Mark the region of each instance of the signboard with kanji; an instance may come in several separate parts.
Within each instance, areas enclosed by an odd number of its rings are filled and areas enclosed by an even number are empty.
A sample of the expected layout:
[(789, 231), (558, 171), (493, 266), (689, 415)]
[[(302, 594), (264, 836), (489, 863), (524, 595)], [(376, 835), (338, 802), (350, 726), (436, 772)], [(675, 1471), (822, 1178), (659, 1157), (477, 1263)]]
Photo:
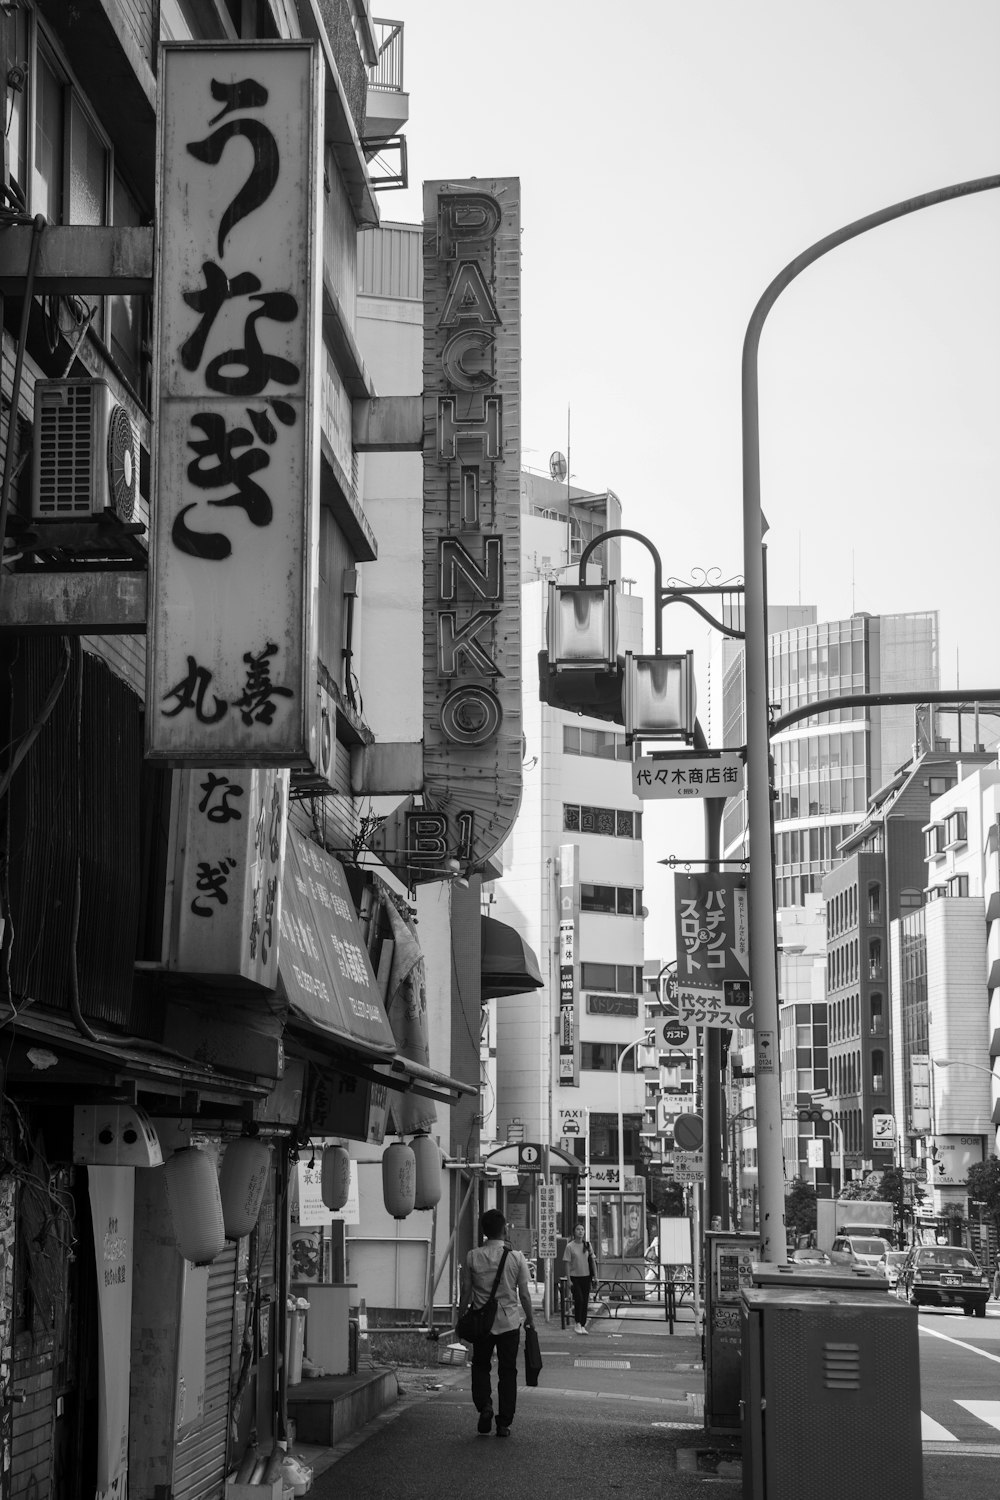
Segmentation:
[(716, 986), (727, 980), (746, 980), (749, 974), (748, 876), (713, 872), (696, 874), (676, 874), (675, 879), (677, 942), (677, 975), (679, 986), (688, 983)]
[(740, 791), (743, 785), (743, 761), (740, 753), (735, 751), (686, 754), (667, 754), (639, 757), (632, 763), (632, 793), (644, 799), (669, 799), (727, 797)]
[(539, 1233), (538, 1254), (540, 1259), (554, 1259), (556, 1255), (556, 1187), (551, 1184), (539, 1184), (538, 1191)]
[(754, 1021), (749, 984), (744, 981), (726, 981), (720, 986), (693, 984), (679, 986), (677, 1002), (678, 1014), (690, 1026), (741, 1027), (752, 1028)]

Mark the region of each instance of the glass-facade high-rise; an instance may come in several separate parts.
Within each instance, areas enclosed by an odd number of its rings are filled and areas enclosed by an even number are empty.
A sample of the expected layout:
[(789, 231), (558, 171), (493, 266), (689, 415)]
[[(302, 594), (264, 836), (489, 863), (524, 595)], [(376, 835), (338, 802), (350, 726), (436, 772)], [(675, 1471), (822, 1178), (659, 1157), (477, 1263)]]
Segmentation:
[[(776, 899), (778, 907), (802, 905), (806, 894), (820, 891), (823, 877), (839, 862), (838, 845), (863, 818), (869, 797), (912, 755), (916, 737), (914, 708), (864, 704), (822, 709), (773, 736), (775, 804), (774, 830)], [(939, 683), (937, 613), (929, 612), (880, 616), (859, 613), (842, 620), (807, 625), (769, 635), (769, 684), (775, 718), (829, 698), (936, 689)], [(742, 652), (727, 671), (723, 693), (725, 744), (744, 743)], [(722, 839), (729, 854), (746, 844), (746, 798), (730, 798), (724, 818)]]

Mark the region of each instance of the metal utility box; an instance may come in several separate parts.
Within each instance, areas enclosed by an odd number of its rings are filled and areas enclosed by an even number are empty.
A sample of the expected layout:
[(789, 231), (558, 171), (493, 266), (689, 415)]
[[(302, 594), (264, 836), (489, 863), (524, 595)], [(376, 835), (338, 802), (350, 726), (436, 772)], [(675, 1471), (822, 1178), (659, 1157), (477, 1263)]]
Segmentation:
[(843, 1500), (847, 1496), (878, 1496), (880, 1500), (923, 1500), (923, 1483), (917, 1318), (914, 1310), (887, 1295), (882, 1281), (837, 1284), (838, 1276), (784, 1279), (776, 1274), (777, 1285), (753, 1286), (741, 1292), (743, 1403), (743, 1500)]
[(742, 1290), (752, 1284), (752, 1273), (761, 1253), (760, 1235), (744, 1232), (708, 1231), (705, 1235), (705, 1428), (711, 1434), (734, 1434), (740, 1431), (741, 1361), (741, 1332), (740, 1297)]

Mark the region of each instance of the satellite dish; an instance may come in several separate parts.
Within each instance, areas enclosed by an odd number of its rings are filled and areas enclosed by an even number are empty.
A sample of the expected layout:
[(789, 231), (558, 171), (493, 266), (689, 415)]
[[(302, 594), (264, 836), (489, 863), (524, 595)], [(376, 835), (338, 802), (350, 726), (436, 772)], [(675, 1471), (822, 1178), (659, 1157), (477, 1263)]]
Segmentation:
[(550, 456), (549, 463), (550, 477), (554, 480), (565, 480), (567, 473), (567, 461), (565, 455), (558, 451), (554, 451)]

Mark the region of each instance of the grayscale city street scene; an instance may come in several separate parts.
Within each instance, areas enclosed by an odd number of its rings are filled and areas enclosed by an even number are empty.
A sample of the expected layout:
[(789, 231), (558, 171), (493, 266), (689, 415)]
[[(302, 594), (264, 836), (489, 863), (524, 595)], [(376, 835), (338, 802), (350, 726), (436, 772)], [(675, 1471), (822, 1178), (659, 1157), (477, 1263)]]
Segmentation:
[(0, 1500), (423, 1500), (521, 1494), (772, 1500), (996, 1500), (1000, 1492), (1000, 673), (994, 621), (1000, 482), (1000, 7), (988, 0), (645, 0), (614, 10), (590, 0), (397, 0), (385, 16), (361, 0), (0, 0), (0, 75), (5, 82), (0, 251)]

